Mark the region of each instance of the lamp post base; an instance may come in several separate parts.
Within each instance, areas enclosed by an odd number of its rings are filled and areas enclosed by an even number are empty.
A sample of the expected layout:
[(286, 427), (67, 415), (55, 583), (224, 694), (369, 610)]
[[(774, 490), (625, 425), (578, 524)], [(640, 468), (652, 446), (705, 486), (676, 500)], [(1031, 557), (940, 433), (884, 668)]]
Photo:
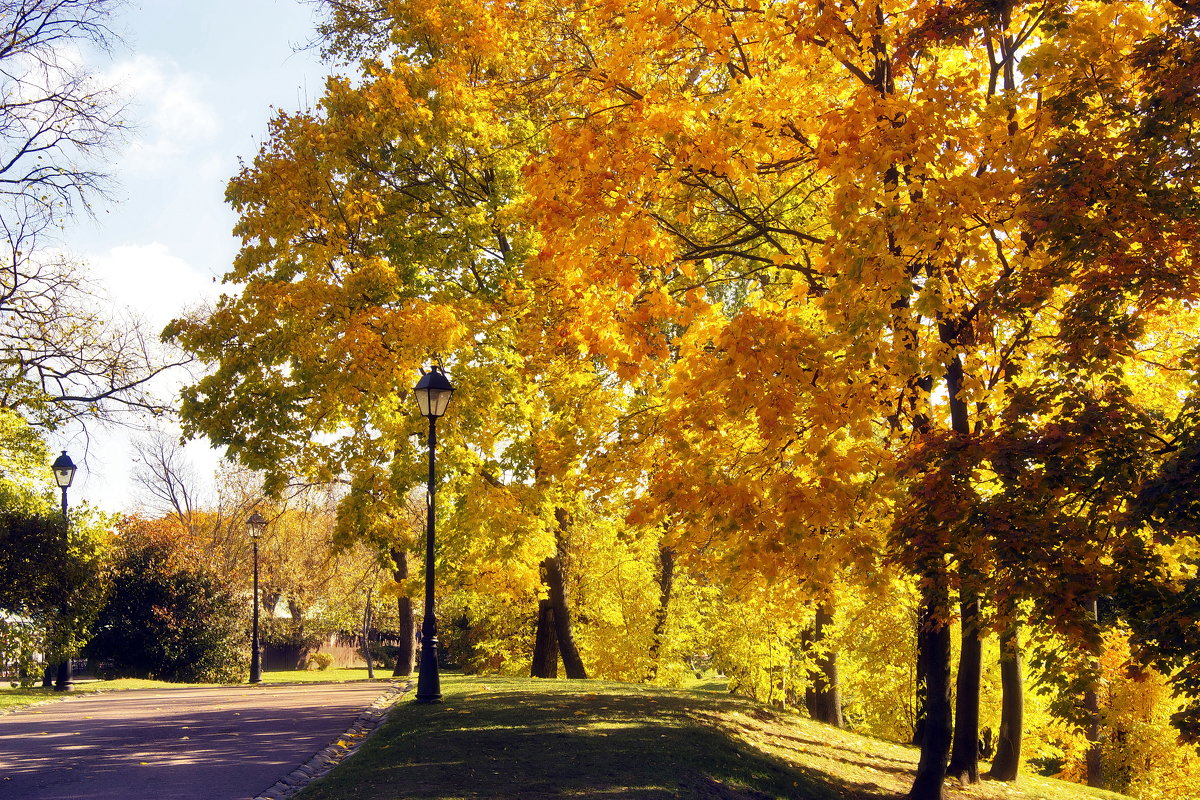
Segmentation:
[(415, 701), (419, 703), (439, 703), (442, 699), (437, 657), (437, 636), (423, 636)]
[(256, 684), (262, 682), (261, 671), (261, 649), (255, 648), (252, 654), (252, 658), (250, 670), (249, 683)]

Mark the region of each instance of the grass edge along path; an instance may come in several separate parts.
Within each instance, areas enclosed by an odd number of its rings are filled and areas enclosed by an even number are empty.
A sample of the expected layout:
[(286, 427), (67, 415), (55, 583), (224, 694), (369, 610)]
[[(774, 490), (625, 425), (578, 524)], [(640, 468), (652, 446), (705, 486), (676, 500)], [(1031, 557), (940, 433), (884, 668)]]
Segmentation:
[[(86, 694), (137, 689), (148, 689), (191, 688), (227, 685), (235, 686), (247, 684), (221, 684), (175, 683), (156, 680), (123, 678), (112, 680), (89, 680), (77, 682), (70, 692), (58, 692), (51, 688), (34, 687), (22, 688), (0, 685), (0, 715), (31, 706)], [(355, 668), (301, 671), (272, 671), (262, 673), (263, 685), (298, 683), (335, 683), (368, 680), (368, 671), (364, 668)], [(377, 669), (375, 682), (382, 684), (388, 683), (391, 679), (390, 673)]]
[[(675, 690), (605, 682), (449, 676), (443, 676), (444, 703), (427, 706), (403, 700), (353, 757), (296, 795), (295, 800), (398, 800), (402, 798), (517, 798), (524, 800), (575, 797), (616, 799), (687, 798), (758, 800), (770, 798), (894, 800), (906, 794), (919, 755), (917, 749), (853, 734), (726, 694)], [(1024, 777), (1015, 785), (992, 781), (966, 788), (948, 787), (946, 798), (980, 800), (1116, 800), (1124, 796), (1040, 777)]]

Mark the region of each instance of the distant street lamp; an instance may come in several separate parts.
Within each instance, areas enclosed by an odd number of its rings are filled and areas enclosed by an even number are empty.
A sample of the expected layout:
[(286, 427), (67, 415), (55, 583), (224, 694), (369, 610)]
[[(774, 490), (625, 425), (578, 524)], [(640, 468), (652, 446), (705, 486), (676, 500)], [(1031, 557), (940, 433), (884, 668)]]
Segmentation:
[[(74, 478), (77, 468), (65, 450), (52, 464), (55, 482), (61, 488), (61, 505), (64, 522), (64, 538), (63, 546), (65, 552), (69, 545), (68, 489)], [(70, 657), (70, 653), (65, 653), (62, 660), (59, 664), (55, 686), (55, 691), (69, 691), (73, 685)], [(64, 604), (62, 617), (65, 625), (66, 609)]]
[(259, 578), (258, 539), (264, 533), (268, 523), (262, 515), (255, 511), (246, 521), (247, 530), (253, 544), (253, 593), (252, 652), (249, 682), (253, 684), (262, 682), (261, 671), (261, 654), (259, 634)]
[(442, 701), (437, 658), (437, 625), (434, 614), (435, 493), (436, 420), (446, 412), (454, 388), (440, 368), (435, 366), (421, 377), (414, 390), (421, 414), (429, 419), (429, 434), (428, 438), (429, 464), (427, 495), (427, 535), (425, 559), (425, 594), (421, 649), (416, 699), (420, 703), (434, 703)]

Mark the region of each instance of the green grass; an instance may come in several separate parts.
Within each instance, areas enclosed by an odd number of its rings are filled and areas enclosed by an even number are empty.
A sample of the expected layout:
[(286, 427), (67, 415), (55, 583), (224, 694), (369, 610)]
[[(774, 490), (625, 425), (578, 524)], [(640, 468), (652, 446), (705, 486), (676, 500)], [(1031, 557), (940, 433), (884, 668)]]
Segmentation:
[[(912, 748), (859, 736), (712, 691), (678, 691), (613, 683), (443, 676), (444, 703), (424, 706), (405, 700), (354, 756), (302, 792), (296, 800), (399, 800), (403, 798), (518, 798), (526, 800), (557, 798), (723, 798), (727, 800), (760, 800), (768, 798), (895, 800), (907, 792), (919, 753)], [(947, 797), (957, 800), (1097, 800), (1122, 796), (1040, 778), (1026, 778), (1014, 785), (988, 781), (969, 788), (948, 788)]]
[[(66, 696), (102, 692), (152, 688), (178, 688), (204, 686), (209, 684), (189, 684), (150, 680), (125, 678), (112, 680), (85, 680), (77, 682), (69, 693), (60, 693), (48, 688), (22, 688), (12, 687), (6, 682), (0, 684), (0, 712), (11, 711), (37, 703), (62, 699)], [(321, 671), (272, 671), (262, 673), (263, 683), (272, 684), (357, 681), (369, 679), (366, 667), (357, 669), (332, 669)], [(376, 670), (376, 681), (385, 681), (391, 678), (390, 671)]]
[(139, 679), (119, 679), (103, 681), (83, 681), (75, 684), (70, 693), (60, 693), (51, 688), (26, 688), (12, 687), (7, 683), (0, 685), (0, 711), (12, 710), (43, 701), (61, 699), (71, 694), (84, 694), (105, 691), (115, 691), (133, 689), (170, 687), (178, 687), (184, 685), (160, 681)]
[[(318, 670), (275, 671), (262, 673), (263, 683), (293, 683), (361, 681), (370, 679), (366, 667), (353, 668)], [(385, 669), (375, 668), (375, 681), (391, 681), (391, 667)]]

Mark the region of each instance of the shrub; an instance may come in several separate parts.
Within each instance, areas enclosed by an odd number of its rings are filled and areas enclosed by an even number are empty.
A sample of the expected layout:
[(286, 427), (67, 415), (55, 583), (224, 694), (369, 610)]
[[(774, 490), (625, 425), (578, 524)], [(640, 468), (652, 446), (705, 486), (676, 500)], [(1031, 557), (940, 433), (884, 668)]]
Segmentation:
[(112, 593), (99, 618), (97, 632), (85, 651), (89, 657), (111, 661), (115, 675), (185, 682), (231, 682), (243, 680), (247, 658), (241, 605), (231, 590), (209, 572), (173, 564), (170, 548), (160, 542), (127, 542), (114, 570)]
[(0, 673), (10, 677), (13, 686), (31, 687), (41, 675), (41, 664), (35, 656), (45, 645), (42, 627), (30, 620), (7, 616), (0, 612)]
[(329, 668), (333, 662), (333, 656), (327, 653), (321, 652), (317, 652), (309, 655), (306, 660), (306, 669), (311, 670), (325, 670)]

